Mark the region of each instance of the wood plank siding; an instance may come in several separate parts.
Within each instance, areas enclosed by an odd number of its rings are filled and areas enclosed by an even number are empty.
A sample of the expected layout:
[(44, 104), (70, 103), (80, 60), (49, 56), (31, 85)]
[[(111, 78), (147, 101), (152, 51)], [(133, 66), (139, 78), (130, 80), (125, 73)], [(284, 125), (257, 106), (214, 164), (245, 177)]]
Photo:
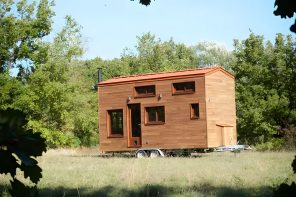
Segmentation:
[(206, 102), (207, 122), (208, 144), (209, 147), (216, 147), (224, 145), (231, 145), (236, 144), (236, 119), (235, 96), (235, 80), (223, 72), (215, 72), (205, 77), (206, 91)]
[[(188, 75), (182, 76), (178, 71), (175, 77), (173, 72), (167, 77), (157, 77), (157, 75), (140, 77), (136, 79), (126, 77), (122, 82), (122, 77), (118, 80), (114, 79), (99, 84), (98, 92), (99, 98), (99, 132), (100, 150), (105, 152), (112, 151), (128, 151), (136, 148), (128, 148), (129, 131), (130, 125), (128, 105), (140, 103), (141, 113), (141, 148), (181, 149), (182, 148), (202, 148), (213, 147), (226, 143), (236, 142), (235, 104), (234, 97), (234, 79), (232, 75), (223, 70), (219, 66), (219, 69), (211, 69), (208, 73)], [(118, 110), (123, 109), (123, 136), (109, 137), (108, 110)], [(158, 106), (164, 106), (165, 116), (164, 124), (160, 124), (150, 125), (146, 124), (146, 107), (155, 107)], [(173, 95), (173, 83), (180, 83), (183, 82), (195, 82), (195, 91), (184, 94)], [(143, 97), (135, 97), (135, 87), (146, 86), (151, 86), (155, 84), (155, 96)], [(192, 108), (191, 104), (198, 104), (199, 108), (199, 118), (192, 119)], [(222, 136), (221, 130), (226, 130), (224, 136)], [(228, 139), (230, 135), (234, 138), (232, 140)]]

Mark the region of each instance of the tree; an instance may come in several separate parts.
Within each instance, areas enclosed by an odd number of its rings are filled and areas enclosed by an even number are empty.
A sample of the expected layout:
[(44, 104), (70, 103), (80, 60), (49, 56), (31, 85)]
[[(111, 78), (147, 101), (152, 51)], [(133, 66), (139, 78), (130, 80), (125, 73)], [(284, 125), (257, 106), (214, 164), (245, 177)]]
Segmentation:
[(6, 73), (2, 73), (4, 74), (0, 74), (0, 109), (4, 110), (8, 108), (13, 108), (15, 104), (23, 93), (24, 89), (24, 87), (22, 83), (18, 80), (15, 78), (13, 78)]
[[(151, 1), (152, 0), (139, 0), (139, 3), (146, 6), (150, 5)], [(130, 0), (133, 1), (135, 0)]]
[(236, 58), (236, 62), (232, 68), (236, 76), (236, 92), (238, 124), (238, 133), (241, 140), (253, 144), (266, 142), (270, 140), (275, 136), (284, 136), (287, 128), (296, 123), (296, 119), (295, 92), (294, 94), (295, 86), (294, 82), (296, 69), (295, 48), (295, 43), (290, 35), (285, 38), (282, 34), (278, 34), (275, 40), (275, 45), (268, 41), (265, 44), (263, 36), (258, 36), (251, 33), (248, 39), (241, 42), (235, 41), (235, 48), (234, 53)]
[(231, 71), (231, 68), (234, 62), (235, 57), (233, 56), (232, 52), (227, 51), (226, 48), (215, 43), (207, 42), (201, 42), (192, 47), (195, 49), (197, 56), (197, 63), (199, 67), (202, 67), (216, 65), (223, 66), (226, 70)]
[[(274, 15), (279, 16), (281, 16), (281, 18), (287, 18), (285, 17), (292, 18), (294, 14), (295, 12), (296, 14), (296, 3), (295, 1), (287, 0), (275, 0), (274, 7), (275, 5), (276, 9), (274, 12)], [(290, 29), (292, 32), (296, 33), (296, 19), (294, 23), (290, 28)]]
[(36, 185), (42, 176), (41, 172), (42, 172), (41, 168), (37, 165), (38, 163), (36, 159), (37, 156), (41, 156), (46, 149), (45, 139), (41, 137), (41, 133), (30, 130), (24, 129), (27, 124), (26, 115), (22, 112), (18, 110), (8, 109), (6, 110), (0, 110), (0, 174), (9, 174), (13, 178), (10, 182), (12, 187), (11, 190), (9, 190), (12, 196), (36, 196), (36, 186), (34, 187), (25, 186), (23, 183), (16, 178), (16, 170), (19, 169), (24, 172), (24, 176), (25, 178), (29, 177), (31, 181)]
[(53, 43), (49, 44), (47, 61), (44, 63), (35, 65), (36, 68), (28, 80), (28, 85), (25, 92), (19, 99), (15, 106), (20, 109), (31, 115), (30, 116), (29, 124), (32, 129), (37, 131), (41, 131), (44, 138), (46, 138), (48, 145), (53, 146), (59, 145), (63, 146), (78, 143), (70, 128), (66, 128), (68, 115), (72, 107), (70, 103), (72, 93), (75, 89), (68, 82), (70, 77), (69, 73), (71, 69), (71, 64), (76, 61), (77, 57), (81, 56), (83, 51), (80, 45), (80, 27), (72, 18), (67, 16), (66, 19), (66, 25), (54, 39)]
[(79, 60), (83, 52), (80, 30), (81, 28), (72, 17), (67, 16), (65, 27), (58, 33), (53, 42), (48, 45), (48, 57), (46, 63), (35, 65), (36, 69), (31, 75), (28, 80), (28, 84), (25, 89), (23, 94), (20, 96), (15, 104), (16, 108), (21, 109), (29, 114), (29, 127), (36, 131), (40, 131), (45, 138), (47, 144), (51, 147), (89, 145), (93, 145), (97, 143), (97, 103), (96, 92), (91, 88), (94, 84), (93, 75), (97, 73), (96, 69), (93, 73), (93, 67), (87, 66), (85, 62)]
[(162, 41), (154, 35), (150, 33), (147, 33), (137, 37), (138, 40), (135, 51), (126, 49), (121, 58), (121, 61), (128, 65), (130, 70), (130, 74), (149, 73), (153, 72), (172, 71), (183, 69), (194, 68), (197, 66), (197, 62), (196, 55), (194, 49), (183, 44), (175, 43), (172, 38), (168, 41)]
[(42, 38), (50, 33), (52, 21), (51, 20), (53, 13), (51, 9), (52, 3), (47, 0), (41, 0), (37, 6), (35, 3), (29, 3), (25, 0), (20, 0), (16, 2), (12, 0), (0, 0), (0, 41), (1, 39), (0, 47), (0, 73), (8, 72), (11, 67), (18, 67), (20, 71), (19, 77), (27, 77), (26, 73), (30, 72), (33, 64), (45, 62), (47, 58), (47, 49), (46, 45), (43, 45)]
[[(296, 14), (296, 2), (292, 0), (275, 0), (274, 7), (276, 7), (276, 10), (274, 11), (274, 15), (279, 16), (281, 16), (281, 18), (287, 18), (285, 17), (292, 18), (293, 16), (295, 12)], [(143, 5), (147, 6), (151, 4), (151, 0), (139, 0), (139, 3)], [(296, 18), (294, 23), (290, 28), (290, 30), (295, 33), (296, 33)], [(133, 1), (135, 0), (130, 0)]]
[[(16, 103), (19, 99), (25, 88), (21, 82), (25, 83), (35, 63), (40, 63), (46, 61), (47, 53), (47, 45), (41, 40), (44, 36), (48, 35), (51, 29), (51, 18), (54, 14), (51, 10), (52, 3), (50, 3), (46, 0), (41, 0), (37, 6), (35, 2), (29, 4), (24, 0), (17, 1), (7, 0), (0, 0), (0, 80), (0, 109), (5, 109), (9, 107), (14, 108)], [(19, 67), (18, 77), (14, 78), (9, 75), (9, 70), (13, 67)]]

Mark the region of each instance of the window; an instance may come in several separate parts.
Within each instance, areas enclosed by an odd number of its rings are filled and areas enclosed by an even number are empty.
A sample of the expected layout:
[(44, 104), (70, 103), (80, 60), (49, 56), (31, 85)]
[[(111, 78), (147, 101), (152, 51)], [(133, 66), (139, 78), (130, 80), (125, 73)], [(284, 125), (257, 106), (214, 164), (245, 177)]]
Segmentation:
[(184, 82), (180, 83), (173, 83), (173, 95), (183, 94), (187, 94), (194, 93), (195, 91), (195, 82)]
[(143, 86), (135, 87), (135, 98), (147, 97), (151, 97), (155, 96), (155, 85), (152, 85), (148, 86)]
[(108, 110), (108, 118), (109, 132), (109, 136), (112, 137), (122, 137), (123, 135), (123, 110), (121, 109), (117, 110)]
[(147, 125), (156, 124), (164, 124), (165, 122), (165, 113), (164, 106), (159, 106), (155, 107), (146, 107), (145, 110), (146, 111), (145, 116), (145, 122)]
[(191, 119), (199, 119), (199, 104), (197, 103), (193, 103), (195, 104), (191, 104), (191, 110), (190, 115), (191, 113)]

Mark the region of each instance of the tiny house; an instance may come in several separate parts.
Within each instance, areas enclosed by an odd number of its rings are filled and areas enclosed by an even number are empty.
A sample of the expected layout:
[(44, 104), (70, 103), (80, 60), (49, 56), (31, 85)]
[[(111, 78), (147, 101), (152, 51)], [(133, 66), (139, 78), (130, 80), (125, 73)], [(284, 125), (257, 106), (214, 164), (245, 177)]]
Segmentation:
[(115, 152), (136, 150), (142, 148), (157, 148), (165, 150), (176, 149), (200, 149), (213, 148), (221, 146), (233, 145), (237, 144), (236, 119), (235, 96), (235, 81), (234, 76), (223, 68), (215, 66), (216, 67), (200, 68), (180, 71), (145, 74), (114, 78), (98, 83), (99, 113), (99, 132), (100, 150), (104, 152)]

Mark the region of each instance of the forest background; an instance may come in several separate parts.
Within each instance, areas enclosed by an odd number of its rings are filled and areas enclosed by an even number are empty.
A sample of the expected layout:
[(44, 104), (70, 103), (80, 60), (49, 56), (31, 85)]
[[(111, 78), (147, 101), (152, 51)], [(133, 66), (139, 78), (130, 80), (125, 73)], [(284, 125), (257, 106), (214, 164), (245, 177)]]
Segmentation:
[[(85, 51), (83, 47), (83, 36), (81, 32), (81, 26), (70, 16), (65, 17), (65, 24), (61, 31), (49, 42), (46, 38), (52, 30), (53, 3), (46, 0), (41, 0), (37, 3), (29, 3), (25, 1), (0, 0), (0, 109), (4, 110), (10, 108), (21, 110), (27, 114), (28, 123), (27, 127), (40, 132), (45, 139), (48, 146), (53, 148), (58, 147), (94, 146), (98, 144), (98, 109), (96, 84), (98, 67), (102, 67), (104, 80), (114, 77), (155, 72), (172, 71), (217, 65), (222, 66), (236, 76), (236, 92), (238, 135), (238, 140), (242, 143), (253, 145), (262, 150), (295, 149), (296, 143), (296, 51), (295, 38), (290, 35), (276, 34), (274, 40), (265, 40), (264, 36), (254, 34), (251, 30), (249, 37), (243, 40), (234, 40), (233, 50), (229, 51), (218, 44), (211, 42), (201, 42), (191, 46), (175, 42), (173, 38), (164, 41), (149, 32), (136, 36), (137, 42), (135, 48), (125, 48), (119, 58), (105, 60), (99, 57), (85, 60), (81, 58)], [(10, 73), (12, 68), (17, 68), (18, 72), (15, 76)]]

